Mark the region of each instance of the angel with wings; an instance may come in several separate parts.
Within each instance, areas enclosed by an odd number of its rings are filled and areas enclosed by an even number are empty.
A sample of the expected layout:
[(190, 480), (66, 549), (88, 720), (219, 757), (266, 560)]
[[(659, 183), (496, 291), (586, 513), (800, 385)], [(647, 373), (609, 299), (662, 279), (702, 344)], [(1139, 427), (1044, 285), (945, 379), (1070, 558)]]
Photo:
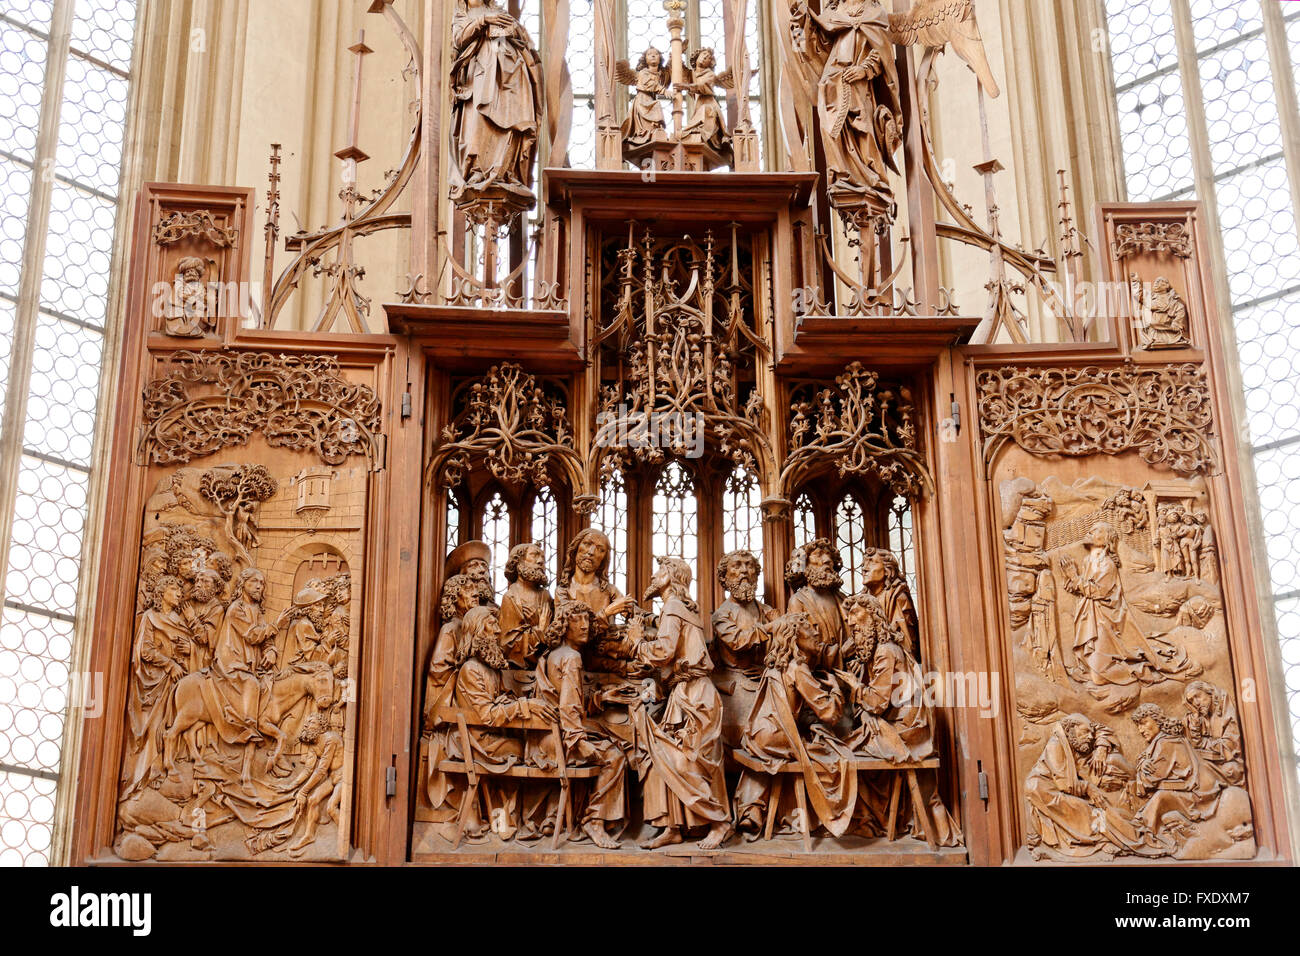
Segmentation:
[(636, 92), (622, 126), (622, 138), (625, 150), (641, 147), (656, 139), (666, 140), (666, 124), (660, 98), (666, 94), (670, 85), (670, 72), (660, 51), (652, 46), (643, 53), (634, 70), (625, 59), (617, 62), (616, 79), (622, 84), (635, 87)]
[(720, 74), (715, 73), (716, 59), (713, 49), (703, 48), (696, 51), (690, 58), (690, 75), (686, 82), (679, 84), (678, 89), (694, 96), (694, 105), (688, 121), (682, 130), (682, 137), (693, 134), (700, 136), (706, 147), (719, 155), (726, 162), (730, 162), (731, 139), (726, 130), (725, 120), (714, 90), (715, 86), (730, 89), (735, 88), (730, 68)]

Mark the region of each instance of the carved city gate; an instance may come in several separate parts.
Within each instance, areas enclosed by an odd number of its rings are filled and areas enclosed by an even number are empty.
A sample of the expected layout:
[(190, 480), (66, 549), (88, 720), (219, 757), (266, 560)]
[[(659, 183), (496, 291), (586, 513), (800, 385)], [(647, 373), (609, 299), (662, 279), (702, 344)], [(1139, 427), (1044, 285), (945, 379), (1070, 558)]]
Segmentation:
[[(150, 183), (139, 198), (104, 541), (107, 573), (99, 585), (91, 668), (105, 671), (109, 707), (85, 724), (74, 847), (78, 860), (516, 861), (622, 859), (958, 863), (1040, 859), (1271, 859), (1287, 855), (1277, 739), (1265, 679), (1231, 412), (1201, 216), (1193, 203), (1102, 206), (1092, 288), (1119, 292), (1080, 307), (1082, 244), (1063, 184), (1057, 257), (1004, 243), (995, 213), (980, 225), (938, 174), (922, 99), (935, 54), (951, 43), (987, 95), (997, 95), (969, 3), (888, 16), (873, 2), (774, 5), (792, 99), (784, 108), (785, 171), (762, 173), (744, 96), (750, 63), (741, 28), (722, 51), (688, 50), (678, 3), (666, 4), (665, 51), (619, 61), (607, 35), (609, 4), (596, 3), (596, 170), (568, 167), (562, 4), (543, 3), (548, 55), (502, 4), (447, 5), (425, 51), (386, 1), (372, 4), (405, 43), (416, 111), (408, 150), (375, 192), (359, 192), (354, 118), (339, 224), (285, 237), (290, 266), (272, 276), (279, 235), (278, 146), (267, 201), (264, 296), (239, 302), (253, 268), (254, 190)], [(411, 280), (405, 292), (376, 307), (361, 294), (357, 242), (389, 228), (411, 231)], [(936, 278), (939, 242), (966, 242), (990, 255), (990, 304), (979, 315), (962, 312)], [(286, 305), (311, 273), (325, 283), (318, 314), (302, 328), (285, 328)], [(1015, 295), (1036, 292), (1064, 340), (1033, 344)], [(744, 25), (746, 0), (732, 0), (729, 23)]]

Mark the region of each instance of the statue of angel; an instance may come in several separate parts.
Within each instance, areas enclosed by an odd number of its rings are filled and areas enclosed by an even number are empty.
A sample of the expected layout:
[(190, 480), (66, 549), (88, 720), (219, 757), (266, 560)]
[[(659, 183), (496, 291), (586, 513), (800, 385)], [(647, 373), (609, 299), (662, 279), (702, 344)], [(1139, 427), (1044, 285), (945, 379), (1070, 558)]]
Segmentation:
[(734, 83), (731, 69), (715, 74), (716, 58), (713, 50), (707, 47), (696, 50), (690, 59), (689, 78), (676, 88), (694, 96), (694, 104), (689, 118), (682, 130), (682, 137), (698, 134), (708, 149), (716, 153), (728, 165), (731, 161), (731, 138), (727, 132), (724, 117), (713, 88), (734, 89)]
[(634, 70), (627, 60), (618, 60), (616, 68), (616, 80), (625, 85), (635, 87), (636, 91), (622, 126), (622, 137), (625, 153), (646, 145), (654, 140), (666, 140), (666, 122), (660, 99), (669, 90), (670, 70), (665, 64), (663, 54), (652, 45), (643, 53)]

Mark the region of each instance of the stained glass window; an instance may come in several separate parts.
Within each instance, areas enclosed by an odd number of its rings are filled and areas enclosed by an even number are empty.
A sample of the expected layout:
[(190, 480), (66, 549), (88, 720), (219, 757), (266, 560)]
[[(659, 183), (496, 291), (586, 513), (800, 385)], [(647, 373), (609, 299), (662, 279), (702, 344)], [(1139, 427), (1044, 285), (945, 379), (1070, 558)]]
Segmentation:
[(843, 577), (849, 593), (857, 593), (863, 585), (861, 570), (866, 537), (865, 518), (861, 505), (852, 495), (846, 494), (841, 499), (836, 508), (835, 521), (835, 542), (843, 563)]
[(624, 479), (621, 471), (615, 470), (602, 480), (599, 508), (593, 518), (593, 526), (602, 531), (611, 542), (609, 573), (611, 583), (623, 593), (627, 592), (628, 501)]
[(542, 549), (549, 577), (554, 578), (557, 573), (558, 530), (558, 508), (554, 493), (548, 488), (541, 488), (534, 497), (531, 518), (531, 541), (539, 545)]
[(807, 493), (800, 493), (795, 502), (793, 512), (794, 536), (794, 546), (798, 547), (811, 541), (816, 538), (815, 516), (812, 500)]
[(490, 577), (494, 591), (498, 596), (503, 593), (508, 585), (504, 576), (504, 568), (510, 548), (511, 540), (509, 507), (498, 491), (493, 494), (484, 507), (482, 539), (489, 547), (491, 554), (491, 564)]

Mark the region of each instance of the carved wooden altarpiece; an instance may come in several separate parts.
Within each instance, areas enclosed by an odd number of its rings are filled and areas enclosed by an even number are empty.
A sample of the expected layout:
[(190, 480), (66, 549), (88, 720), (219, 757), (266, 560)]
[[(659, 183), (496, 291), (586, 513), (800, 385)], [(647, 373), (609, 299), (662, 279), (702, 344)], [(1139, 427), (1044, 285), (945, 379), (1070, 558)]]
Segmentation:
[[(280, 237), (279, 146), (272, 148), (261, 296), (243, 295), (252, 266), (254, 190), (149, 183), (138, 199), (90, 669), (105, 672), (109, 706), (84, 724), (74, 838), (75, 861), (175, 861), (988, 863), (1286, 859), (1289, 844), (1224, 363), (1201, 213), (1193, 203), (1103, 205), (1090, 281), (1123, 291), (1089, 314), (1074, 301), (1086, 258), (1061, 175), (1062, 232), (1051, 255), (1004, 241), (991, 196), (995, 157), (973, 157), (991, 185), (983, 224), (938, 175), (926, 109), (935, 55), (949, 47), (972, 68), (975, 96), (998, 95), (969, 4), (919, 3), (908, 13), (857, 0), (772, 5), (787, 95), (779, 114), (786, 149), (761, 172), (747, 89), (746, 0), (728, 0), (726, 50), (693, 50), (680, 3), (669, 0), (657, 49), (618, 61), (612, 3), (595, 3), (596, 169), (570, 167), (565, 3), (542, 3), (543, 50), (505, 2), (440, 3), (417, 39), (385, 0), (370, 4), (405, 45), (413, 122), (404, 156), (371, 193), (359, 189), (355, 110), (337, 224)], [(937, 280), (940, 242), (973, 244), (990, 255), (989, 304), (964, 312)], [(408, 288), (379, 303), (362, 294), (364, 237), (410, 230)], [(1017, 295), (1034, 294), (1065, 341), (1031, 344)], [(289, 329), (286, 305), (314, 277), (325, 287), (318, 314)], [(276, 277), (273, 251), (282, 242), (292, 261)]]

